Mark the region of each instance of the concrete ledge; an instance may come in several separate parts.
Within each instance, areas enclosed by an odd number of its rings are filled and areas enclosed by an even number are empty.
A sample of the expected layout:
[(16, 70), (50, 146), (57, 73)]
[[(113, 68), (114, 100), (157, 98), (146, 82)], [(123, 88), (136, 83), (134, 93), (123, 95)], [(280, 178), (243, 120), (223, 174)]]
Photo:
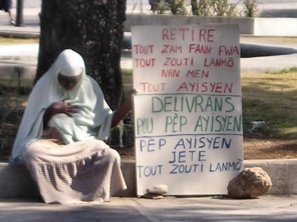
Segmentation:
[[(0, 198), (20, 198), (33, 199), (40, 198), (37, 185), (34, 183), (32, 178), (29, 172), (24, 165), (20, 164), (10, 164), (6, 162), (0, 162)], [(136, 184), (135, 173), (136, 175), (135, 166), (135, 161), (131, 160), (125, 160), (122, 164), (123, 173), (127, 183), (128, 189), (118, 194), (117, 196), (124, 197), (136, 197)]]
[(29, 32), (22, 31), (18, 31), (20, 32), (13, 30), (14, 31), (8, 30), (1, 30), (0, 32), (0, 36), (10, 38), (39, 38), (40, 34), (39, 32), (33, 32), (27, 31)]
[(293, 28), (297, 26), (297, 18), (265, 18), (257, 17), (253, 18), (249, 17), (228, 17), (222, 16), (218, 17), (198, 16), (188, 16), (166, 15), (150, 15), (132, 14), (128, 14), (127, 19), (124, 24), (124, 32), (130, 32), (132, 26), (137, 25), (174, 25), (197, 24), (209, 24), (213, 23), (224, 24), (238, 24), (240, 34), (248, 35), (261, 36), (297, 36), (297, 29)]
[(4, 63), (0, 64), (0, 85), (4, 86), (3, 85), (11, 87), (32, 87), (36, 71), (36, 67), (35, 65), (27, 64), (14, 64), (16, 63), (10, 64), (2, 64)]
[(1, 164), (0, 162), (0, 198), (28, 198), (30, 199), (39, 197), (39, 195), (37, 187), (33, 181), (28, 171), (23, 165), (17, 164), (10, 164), (2, 162)]
[(297, 159), (283, 159), (281, 160), (275, 159), (273, 160), (249, 160), (245, 161), (245, 167), (260, 167), (267, 172), (270, 177), (272, 181), (272, 188), (269, 192), (269, 194), (278, 195), (293, 195), (297, 194)]
[[(242, 17), (212, 16), (194, 16), (170, 15), (166, 15), (136, 14), (126, 13), (126, 20), (124, 23), (124, 32), (130, 32), (132, 26), (137, 25), (174, 25), (197, 24), (217, 23), (222, 24), (238, 24), (239, 28), (240, 34), (260, 36), (297, 36), (297, 29), (295, 29), (297, 22), (297, 18), (279, 17), (266, 18), (260, 17)], [(39, 18), (35, 16), (35, 18), (31, 18), (31, 22), (30, 21), (26, 21), (27, 26), (23, 27), (7, 26), (3, 27), (0, 31), (0, 36), (7, 37), (30, 38), (38, 38), (40, 34)], [(26, 18), (26, 20), (30, 19), (30, 18)]]
[(253, 18), (245, 17), (225, 17), (221, 16), (219, 17), (197, 16), (192, 16), (170, 15), (153, 15), (131, 14), (127, 14), (127, 18), (124, 24), (124, 32), (131, 32), (131, 27), (137, 25), (175, 25), (198, 24), (218, 23), (227, 24), (239, 24), (239, 30), (240, 34), (253, 34), (254, 20)]
[(254, 23), (253, 32), (252, 34), (256, 36), (291, 36), (289, 37), (297, 36), (297, 31), (295, 27), (297, 27), (297, 18), (254, 18)]
[[(268, 194), (275, 195), (297, 195), (297, 159), (292, 159), (288, 160), (284, 159), (285, 160), (246, 160), (243, 167), (261, 167), (270, 175), (273, 185)], [(0, 165), (0, 198), (29, 198), (27, 199), (39, 198), (38, 190), (29, 173), (22, 164), (10, 164), (6, 162), (2, 162)], [(123, 197), (136, 197), (136, 179), (135, 160), (123, 160), (122, 165), (122, 170), (128, 186), (127, 190), (117, 195)]]

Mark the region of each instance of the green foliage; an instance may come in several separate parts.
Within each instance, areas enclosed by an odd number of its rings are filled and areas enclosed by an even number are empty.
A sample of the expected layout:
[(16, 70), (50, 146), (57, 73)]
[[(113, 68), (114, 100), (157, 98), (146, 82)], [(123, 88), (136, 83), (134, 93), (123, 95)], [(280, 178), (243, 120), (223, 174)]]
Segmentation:
[(277, 74), (282, 74), (293, 73), (297, 73), (297, 67), (292, 67), (288, 69), (282, 69), (278, 71), (274, 72), (268, 72), (266, 73)]
[(234, 16), (237, 14), (235, 12), (235, 15), (233, 14), (236, 10), (234, 9), (236, 8), (234, 4), (228, 4), (228, 0), (214, 0), (210, 1), (210, 6), (212, 9), (213, 15), (220, 16)]
[(186, 8), (184, 6), (184, 0), (167, 0), (168, 4), (172, 14), (175, 15), (186, 15), (187, 13)]
[(167, 11), (171, 9), (170, 8), (167, 2), (168, 1), (162, 0), (156, 0), (157, 4), (157, 13), (159, 14), (163, 14)]
[(123, 76), (132, 76), (133, 72), (133, 70), (131, 69), (121, 69), (121, 72)]
[(256, 0), (243, 0), (244, 10), (244, 12), (243, 10), (245, 16), (248, 17), (255, 17), (258, 10), (257, 4)]
[(237, 16), (238, 12), (236, 4), (230, 4), (229, 6), (229, 10), (226, 12), (226, 16)]
[(228, 0), (191, 0), (192, 13), (193, 15), (204, 16), (236, 16), (237, 14), (236, 4), (230, 4), (229, 5)]
[(159, 14), (163, 14), (167, 11), (168, 13), (169, 11), (174, 15), (186, 15), (187, 13), (186, 9), (184, 5), (185, 5), (185, 0), (156, 0), (157, 8), (157, 13)]
[[(238, 16), (239, 13), (237, 8), (238, 4), (229, 4), (227, 0), (190, 0), (190, 4), (192, 12), (192, 15), (203, 16)], [(186, 0), (156, 0), (157, 8), (157, 14), (163, 14), (167, 12), (171, 12), (171, 14), (176, 15), (186, 15), (187, 11), (185, 6)], [(243, 6), (243, 12), (244, 16), (249, 17), (255, 17), (258, 9), (256, 0), (240, 0)]]
[(210, 15), (210, 9), (208, 4), (209, 0), (191, 0), (192, 14), (195, 15), (202, 16), (206, 16)]

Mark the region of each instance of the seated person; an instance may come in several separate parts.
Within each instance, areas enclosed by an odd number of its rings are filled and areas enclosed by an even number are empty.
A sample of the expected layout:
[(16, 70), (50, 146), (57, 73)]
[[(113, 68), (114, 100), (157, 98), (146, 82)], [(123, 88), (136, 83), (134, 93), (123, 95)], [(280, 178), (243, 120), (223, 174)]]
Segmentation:
[(118, 152), (108, 146), (104, 141), (109, 136), (110, 128), (116, 125), (132, 107), (132, 91), (125, 103), (116, 111), (112, 111), (104, 99), (104, 95), (96, 81), (86, 74), (85, 64), (81, 56), (72, 50), (68, 49), (62, 52), (50, 68), (35, 85), (28, 99), (28, 105), (22, 119), (14, 144), (11, 156), (11, 162), (25, 164), (38, 186), (41, 196), (46, 203), (78, 203), (84, 201), (108, 201), (111, 195), (127, 188), (120, 167), (120, 157)]

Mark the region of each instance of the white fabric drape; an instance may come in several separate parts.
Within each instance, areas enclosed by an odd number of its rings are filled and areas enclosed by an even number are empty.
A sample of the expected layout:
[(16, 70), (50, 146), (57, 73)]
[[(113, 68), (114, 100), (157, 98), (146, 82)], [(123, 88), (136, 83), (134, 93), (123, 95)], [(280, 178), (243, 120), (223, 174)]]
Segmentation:
[(33, 179), (37, 183), (41, 196), (45, 203), (54, 203), (69, 204), (96, 201), (108, 201), (111, 196), (127, 188), (121, 169), (120, 158), (118, 152), (112, 149), (101, 140), (91, 139), (78, 142), (66, 145), (60, 145), (50, 140), (43, 140), (41, 139), (31, 143), (23, 152), (24, 163), (29, 170)]
[[(121, 169), (120, 157), (117, 151), (111, 148), (103, 141), (109, 135), (113, 113), (105, 101), (101, 89), (94, 80), (86, 75), (84, 62), (81, 56), (72, 50), (64, 50), (58, 57), (52, 66), (37, 83), (30, 94), (28, 102), (13, 148), (11, 158), (11, 162), (21, 162), (26, 166), (37, 185), (45, 203), (79, 203), (88, 201), (108, 201), (110, 196), (127, 188)], [(43, 117), (46, 110), (51, 104), (62, 101), (74, 106), (77, 111), (70, 116), (63, 113), (55, 114), (51, 118), (44, 129)], [(59, 73), (65, 76), (81, 76), (73, 89), (67, 90), (62, 87), (58, 80)]]
[[(109, 134), (113, 113), (104, 99), (104, 96), (98, 84), (90, 77), (86, 75), (85, 65), (81, 56), (72, 50), (67, 49), (63, 51), (51, 67), (40, 79), (33, 88), (28, 100), (28, 105), (23, 116), (13, 147), (11, 155), (11, 162), (22, 162), (22, 158), (21, 154), (23, 149), (30, 143), (42, 137), (43, 131), (43, 116), (45, 111), (53, 102), (64, 101), (76, 107), (79, 111), (70, 117), (64, 114), (59, 114), (54, 116), (49, 123), (49, 125), (56, 128), (62, 136), (65, 144), (83, 140), (89, 137), (103, 140), (107, 138)], [(74, 75), (82, 74), (81, 80), (74, 89), (67, 91), (58, 83), (58, 73)]]

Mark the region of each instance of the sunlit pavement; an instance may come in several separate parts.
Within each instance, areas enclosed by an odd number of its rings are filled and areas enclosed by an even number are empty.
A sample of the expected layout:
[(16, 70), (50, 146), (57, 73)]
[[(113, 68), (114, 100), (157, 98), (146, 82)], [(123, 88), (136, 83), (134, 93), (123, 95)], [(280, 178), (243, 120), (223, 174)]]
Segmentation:
[(101, 221), (157, 221), (197, 221), (201, 222), (208, 221), (290, 221), (297, 221), (297, 200), (296, 196), (287, 197), (281, 196), (264, 196), (258, 199), (237, 200), (220, 197), (189, 197), (185, 198), (167, 197), (157, 200), (138, 198), (112, 198), (110, 202), (94, 204), (62, 205), (54, 204), (50, 205), (37, 202), (23, 201), (12, 201), (10, 202), (0, 201), (0, 221), (7, 222), (41, 222), (59, 221), (68, 222), (77, 222), (86, 221), (90, 222)]

